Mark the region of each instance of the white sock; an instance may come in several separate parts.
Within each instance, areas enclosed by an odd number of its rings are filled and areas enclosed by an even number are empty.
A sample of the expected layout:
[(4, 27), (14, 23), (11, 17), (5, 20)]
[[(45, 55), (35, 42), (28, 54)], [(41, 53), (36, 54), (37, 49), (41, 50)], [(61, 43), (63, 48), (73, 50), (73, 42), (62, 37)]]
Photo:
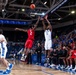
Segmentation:
[(10, 66), (12, 64), (10, 63), (7, 65)]
[(9, 70), (10, 63), (9, 63), (7, 68), (5, 69)]
[(69, 65), (66, 67), (71, 67)]
[(23, 58), (25, 54), (22, 54), (22, 56)]
[(27, 56), (28, 55), (25, 55), (25, 60)]
[(72, 64), (70, 67), (72, 68)]
[(76, 66), (75, 64), (75, 68), (76, 70)]

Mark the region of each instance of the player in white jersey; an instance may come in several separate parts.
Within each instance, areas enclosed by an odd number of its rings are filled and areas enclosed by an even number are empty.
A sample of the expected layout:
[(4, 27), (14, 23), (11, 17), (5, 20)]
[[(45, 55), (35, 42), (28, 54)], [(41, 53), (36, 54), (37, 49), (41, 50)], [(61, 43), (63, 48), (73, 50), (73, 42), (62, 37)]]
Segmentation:
[(10, 63), (4, 58), (6, 58), (7, 48), (6, 44), (7, 46), (7, 42), (4, 35), (2, 34), (3, 32), (4, 31), (0, 30), (0, 62), (1, 60), (3, 64), (7, 67), (5, 71), (3, 71), (3, 74), (9, 74), (10, 73), (13, 66), (14, 65)]
[(48, 25), (46, 26), (43, 19), (42, 18), (42, 22), (44, 30), (45, 43), (46, 58), (49, 58), (50, 52), (52, 49), (52, 27), (48, 19), (47, 20), (47, 16), (46, 15), (44, 19), (47, 21)]

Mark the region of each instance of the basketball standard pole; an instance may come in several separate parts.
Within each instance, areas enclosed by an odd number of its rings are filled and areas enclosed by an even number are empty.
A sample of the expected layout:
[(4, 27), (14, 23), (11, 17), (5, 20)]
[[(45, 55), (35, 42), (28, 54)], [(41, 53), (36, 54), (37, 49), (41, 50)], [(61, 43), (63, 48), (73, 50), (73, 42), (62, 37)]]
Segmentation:
[(42, 16), (40, 17), (45, 17), (47, 14), (51, 12), (52, 13), (55, 11), (65, 3), (68, 1), (66, 0), (59, 0), (61, 1), (56, 4), (51, 8)]

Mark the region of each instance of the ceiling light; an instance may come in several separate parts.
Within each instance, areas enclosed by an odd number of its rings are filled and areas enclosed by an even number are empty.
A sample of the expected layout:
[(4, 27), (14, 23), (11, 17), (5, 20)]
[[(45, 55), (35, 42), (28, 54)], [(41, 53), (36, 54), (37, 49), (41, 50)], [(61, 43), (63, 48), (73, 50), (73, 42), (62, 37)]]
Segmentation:
[(31, 15), (35, 15), (44, 16), (46, 14), (43, 12), (41, 13), (30, 13)]
[(44, 2), (44, 4), (48, 3), (46, 2), (48, 1)]
[(61, 20), (61, 18), (58, 18), (58, 20)]
[(45, 15), (44, 11), (42, 14), (43, 15)]
[(71, 14), (74, 14), (75, 12), (76, 11), (71, 11)]
[(2, 9), (2, 13), (3, 12), (6, 10)]
[(25, 10), (26, 9), (22, 9), (23, 13)]
[(32, 3), (35, 1), (31, 0), (31, 4)]

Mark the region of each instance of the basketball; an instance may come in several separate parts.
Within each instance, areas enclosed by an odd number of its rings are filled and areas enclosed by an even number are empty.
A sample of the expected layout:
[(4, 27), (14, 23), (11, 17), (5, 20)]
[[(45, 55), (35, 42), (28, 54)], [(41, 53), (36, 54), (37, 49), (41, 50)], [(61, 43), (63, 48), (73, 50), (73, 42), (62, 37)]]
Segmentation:
[(35, 9), (35, 4), (31, 4), (30, 7), (31, 9)]

